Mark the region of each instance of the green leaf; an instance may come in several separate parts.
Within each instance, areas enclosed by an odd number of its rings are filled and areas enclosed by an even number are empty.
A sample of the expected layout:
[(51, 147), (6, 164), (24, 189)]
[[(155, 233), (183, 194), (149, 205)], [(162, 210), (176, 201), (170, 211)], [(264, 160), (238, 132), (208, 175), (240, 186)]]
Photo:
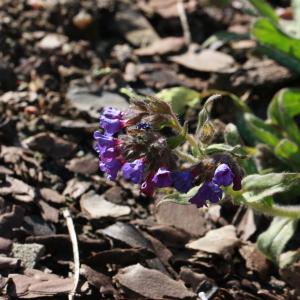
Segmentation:
[(275, 217), (272, 222), (269, 228), (263, 233), (258, 237), (257, 244), (258, 248), (268, 257), (277, 264), (279, 261), (279, 257), (287, 243), (293, 235), (296, 229), (297, 224), (297, 220), (292, 220), (287, 218), (283, 218)]
[(158, 97), (158, 98), (170, 104), (172, 108), (175, 113), (180, 114), (184, 113), (186, 106), (193, 106), (201, 100), (200, 93), (192, 89), (191, 89), (184, 87), (171, 87), (173, 88), (164, 89), (155, 95)]
[(258, 19), (253, 25), (251, 29), (252, 34), (258, 41), (263, 46), (262, 51), (270, 57), (294, 71), (300, 73), (300, 53), (299, 49), (300, 45), (300, 40), (292, 37), (286, 34), (272, 23), (269, 19)]
[(291, 169), (298, 170), (300, 169), (300, 161), (299, 148), (296, 144), (291, 141), (287, 139), (282, 139), (279, 143), (275, 148), (275, 155), (276, 155), (287, 163)]
[(210, 155), (220, 152), (227, 152), (237, 157), (242, 158), (246, 158), (247, 156), (245, 151), (240, 145), (234, 146), (233, 146), (226, 144), (212, 144), (205, 148), (205, 154)]
[(170, 194), (165, 195), (157, 204), (157, 207), (165, 203), (171, 202), (174, 203), (182, 205), (189, 205), (191, 204), (189, 201), (196, 193), (200, 187), (201, 186), (195, 186), (187, 193), (181, 193), (177, 192)]
[(240, 34), (232, 32), (224, 31), (220, 31), (222, 32), (218, 32), (212, 35), (203, 42), (201, 46), (203, 47), (201, 48), (208, 48), (214, 44), (216, 44), (220, 47), (232, 41), (237, 41), (247, 39), (249, 39), (249, 35), (247, 34)]
[(250, 113), (244, 113), (246, 114), (240, 116), (239, 124), (243, 123), (244, 134), (251, 137), (254, 142), (262, 142), (271, 146), (276, 146), (280, 140), (281, 136), (277, 130), (273, 127), (270, 125), (265, 123), (264, 121)]
[(275, 95), (270, 104), (268, 108), (268, 117), (272, 123), (276, 124), (283, 129), (287, 131), (289, 138), (290, 139), (300, 145), (300, 132), (296, 122), (294, 120), (295, 117), (300, 114), (300, 89), (282, 89)]
[(168, 146), (172, 149), (174, 149), (185, 142), (186, 140), (185, 136), (183, 135), (176, 135), (178, 136), (174, 136), (167, 139)]
[(227, 144), (233, 146), (238, 144), (242, 144), (242, 141), (237, 128), (235, 124), (230, 123), (226, 125), (224, 132), (224, 139), (226, 143)]
[(270, 5), (264, 0), (248, 0), (255, 8), (261, 16), (266, 17), (272, 21), (276, 23), (278, 20), (279, 19), (276, 13)]
[(271, 173), (263, 175), (255, 174), (245, 177), (242, 182), (242, 190), (241, 192), (245, 202), (247, 203), (262, 202), (265, 198), (270, 197), (276, 194), (281, 193), (290, 193), (291, 196), (295, 196), (300, 194), (299, 186), (300, 182), (300, 173)]

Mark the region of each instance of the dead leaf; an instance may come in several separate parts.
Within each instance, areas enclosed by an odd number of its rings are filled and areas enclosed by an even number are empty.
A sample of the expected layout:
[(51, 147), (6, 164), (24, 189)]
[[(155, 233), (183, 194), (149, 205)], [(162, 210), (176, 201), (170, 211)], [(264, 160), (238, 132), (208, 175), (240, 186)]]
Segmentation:
[(33, 150), (41, 152), (53, 158), (64, 158), (70, 156), (74, 152), (77, 147), (75, 143), (63, 139), (52, 133), (43, 132), (25, 139), (22, 143), (24, 147), (29, 148)]
[(78, 180), (77, 178), (72, 178), (67, 182), (65, 190), (63, 191), (63, 195), (75, 199), (79, 198), (82, 195), (91, 187), (91, 182)]
[(45, 221), (49, 221), (54, 223), (58, 223), (59, 219), (59, 210), (51, 206), (44, 201), (40, 199), (38, 203), (41, 209), (41, 214), (42, 216)]
[(237, 232), (241, 240), (246, 241), (255, 233), (256, 229), (256, 225), (254, 217), (254, 213), (252, 209), (248, 208), (245, 212), (242, 218), (236, 227), (237, 228)]
[(270, 263), (265, 255), (259, 251), (255, 245), (256, 244), (252, 244), (250, 242), (246, 244), (245, 244), (240, 247), (239, 251), (241, 255), (245, 260), (246, 262), (246, 266), (249, 270), (257, 272), (260, 276), (265, 277), (266, 277), (270, 267)]
[(139, 264), (136, 264), (120, 270), (115, 278), (121, 285), (148, 299), (162, 299), (166, 298), (179, 299), (195, 299), (196, 295), (188, 290), (185, 286), (182, 281), (176, 281), (170, 278), (166, 275), (156, 270), (148, 269)]
[(289, 285), (298, 290), (298, 293), (300, 293), (300, 289), (299, 285), (300, 279), (300, 261), (298, 261), (289, 266), (280, 270), (280, 274), (283, 280), (287, 282)]
[(105, 200), (103, 195), (98, 195), (93, 192), (89, 192), (81, 197), (80, 203), (81, 209), (87, 216), (90, 219), (113, 218), (117, 218), (129, 215), (131, 211), (130, 207), (122, 205), (118, 205)]
[(82, 276), (84, 276), (89, 283), (99, 289), (101, 294), (106, 295), (113, 295), (116, 297), (114, 298), (119, 298), (118, 295), (118, 291), (113, 287), (111, 278), (104, 274), (96, 271), (84, 264), (83, 265), (82, 263), (80, 272)]
[(145, 259), (150, 259), (155, 257), (154, 253), (146, 248), (124, 249), (114, 248), (114, 249), (103, 251), (91, 256), (85, 260), (85, 263), (90, 266), (102, 266), (108, 264), (115, 264), (125, 266), (138, 263), (139, 262), (147, 260)]
[(153, 42), (159, 39), (159, 37), (147, 19), (137, 10), (127, 5), (120, 5), (115, 17), (115, 21), (120, 31), (128, 41), (132, 44), (136, 46), (144, 46)]
[(187, 244), (187, 248), (216, 254), (226, 256), (232, 253), (234, 249), (240, 242), (236, 235), (236, 231), (235, 227), (231, 225), (228, 225), (223, 227), (209, 231), (203, 238), (200, 238)]
[(74, 283), (73, 278), (63, 278), (55, 277), (51, 274), (44, 273), (45, 276), (42, 277), (42, 279), (35, 276), (30, 276), (18, 274), (9, 274), (9, 278), (10, 280), (8, 288), (8, 294), (12, 297), (16, 297), (19, 299), (26, 299), (39, 298), (44, 297), (57, 296), (61, 294), (68, 294), (72, 290)]
[(133, 226), (134, 225), (118, 222), (116, 222), (116, 223), (105, 228), (106, 229), (98, 230), (102, 233), (107, 236), (120, 241), (132, 247), (137, 248), (146, 248), (151, 249), (152, 247), (150, 242), (146, 239), (145, 238), (137, 228)]
[(94, 174), (98, 171), (99, 167), (98, 159), (94, 156), (90, 154), (80, 158), (75, 158), (69, 161), (66, 166), (67, 169), (75, 173), (77, 173), (85, 175), (90, 175)]
[(171, 225), (177, 228), (184, 230), (193, 237), (197, 237), (203, 235), (207, 230), (206, 225), (206, 221), (202, 210), (195, 209), (195, 207), (191, 205), (178, 205), (174, 203), (166, 203), (159, 206), (156, 212), (156, 216), (158, 223), (167, 225)]
[(12, 270), (17, 269), (20, 265), (21, 260), (17, 258), (13, 258), (4, 256), (0, 256), (0, 270), (4, 271), (5, 270)]
[(65, 197), (56, 191), (48, 188), (43, 188), (39, 190), (40, 194), (45, 201), (50, 202), (57, 204), (61, 204), (65, 203)]
[(6, 176), (6, 180), (3, 181), (3, 183), (0, 183), (0, 195), (9, 195), (16, 199), (17, 200), (24, 202), (31, 202), (34, 200), (35, 196), (35, 192), (33, 188), (24, 182), (18, 179), (14, 178), (10, 176)]
[(235, 71), (235, 62), (232, 56), (229, 55), (222, 52), (217, 51), (209, 49), (205, 49), (201, 51), (197, 52), (191, 48), (189, 51), (181, 55), (173, 56), (169, 58), (172, 61), (189, 69), (201, 72), (208, 72), (227, 73), (231, 73)]
[(153, 235), (158, 239), (168, 246), (179, 248), (183, 248), (188, 241), (189, 241), (191, 237), (190, 234), (183, 230), (172, 226), (164, 225), (157, 225), (147, 228), (147, 231), (151, 233)]
[(169, 37), (161, 39), (155, 41), (150, 45), (144, 48), (136, 49), (133, 53), (139, 56), (147, 56), (160, 55), (164, 55), (172, 53), (173, 54), (180, 51), (183, 47), (184, 47), (185, 43), (184, 39), (181, 37)]
[(5, 239), (7, 238), (0, 237), (0, 253), (3, 254), (1, 253), (7, 254), (11, 251), (12, 245), (12, 241), (9, 239)]

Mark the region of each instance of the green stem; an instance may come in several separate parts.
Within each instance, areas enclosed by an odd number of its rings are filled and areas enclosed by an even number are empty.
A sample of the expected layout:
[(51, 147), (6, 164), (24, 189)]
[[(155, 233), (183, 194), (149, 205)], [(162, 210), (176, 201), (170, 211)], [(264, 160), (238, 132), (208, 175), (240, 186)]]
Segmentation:
[[(197, 155), (197, 156), (201, 157), (202, 155), (198, 145), (197, 142), (193, 136), (189, 134), (185, 134), (186, 139), (194, 150), (196, 151)], [(175, 129), (177, 130), (179, 134), (183, 134), (184, 133), (184, 129), (181, 125), (177, 118), (177, 117), (174, 112), (172, 115), (172, 116), (174, 120)]]
[(300, 217), (300, 206), (284, 206), (276, 205), (268, 206), (264, 204), (260, 203), (246, 203), (247, 206), (256, 210), (262, 213), (273, 216), (284, 217), (294, 219), (299, 219)]
[(183, 160), (185, 160), (192, 163), (197, 163), (200, 161), (194, 157), (193, 156), (183, 152), (178, 149), (175, 149), (173, 150), (176, 155)]

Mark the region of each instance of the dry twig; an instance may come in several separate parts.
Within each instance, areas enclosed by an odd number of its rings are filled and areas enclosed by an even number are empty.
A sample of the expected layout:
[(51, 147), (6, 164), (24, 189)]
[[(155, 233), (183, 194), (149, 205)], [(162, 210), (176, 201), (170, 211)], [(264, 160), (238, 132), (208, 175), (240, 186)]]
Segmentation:
[(79, 251), (78, 247), (78, 243), (76, 234), (73, 221), (71, 217), (70, 213), (68, 209), (63, 210), (63, 215), (66, 220), (66, 222), (70, 237), (72, 245), (73, 252), (74, 266), (74, 284), (73, 289), (70, 293), (69, 296), (69, 300), (73, 300), (76, 293), (77, 288), (79, 280), (80, 268)]
[(183, 32), (186, 45), (190, 45), (191, 41), (191, 34), (185, 9), (184, 5), (183, 0), (178, 0), (177, 3), (177, 9), (179, 16)]

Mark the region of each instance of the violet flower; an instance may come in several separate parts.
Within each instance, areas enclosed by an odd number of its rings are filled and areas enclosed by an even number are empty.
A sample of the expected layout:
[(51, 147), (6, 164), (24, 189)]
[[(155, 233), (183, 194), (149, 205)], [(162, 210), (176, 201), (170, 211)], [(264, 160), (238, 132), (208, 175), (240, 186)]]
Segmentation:
[(105, 174), (106, 172), (106, 177), (110, 180), (115, 181), (119, 170), (120, 170), (122, 165), (120, 161), (117, 159), (111, 159), (113, 160), (105, 161), (100, 161), (99, 168), (100, 166), (101, 172), (102, 170)]
[(207, 200), (213, 203), (216, 203), (220, 201), (222, 197), (223, 193), (223, 192), (220, 187), (216, 184), (212, 182), (204, 182), (203, 184), (198, 191), (189, 201), (194, 204), (199, 208), (204, 206)]
[(156, 187), (160, 188), (167, 187), (171, 186), (172, 184), (171, 172), (165, 168), (161, 167), (163, 168), (159, 168), (157, 172), (155, 174), (152, 180), (152, 181), (155, 186)]
[(125, 179), (130, 180), (134, 183), (136, 183), (137, 184), (142, 182), (144, 171), (144, 163), (143, 159), (136, 159), (135, 161), (131, 162), (126, 162), (123, 166), (123, 175)]
[(192, 188), (193, 184), (193, 176), (191, 172), (187, 171), (181, 171), (183, 172), (176, 171), (178, 172), (172, 172), (171, 174), (171, 178), (173, 182), (174, 187), (180, 192), (182, 193), (186, 193)]
[(107, 107), (109, 108), (104, 108), (104, 109), (100, 117), (100, 125), (104, 130), (106, 135), (113, 135), (118, 132), (126, 126), (126, 120), (123, 120), (123, 113), (120, 111), (111, 107)]
[(112, 107), (105, 107), (102, 111), (101, 115), (102, 115), (107, 118), (114, 119), (121, 119), (123, 115), (123, 114), (124, 113), (119, 110)]
[(214, 173), (214, 177), (213, 177), (212, 181), (219, 186), (228, 186), (232, 184), (234, 175), (233, 173), (227, 164), (220, 164), (216, 169)]

